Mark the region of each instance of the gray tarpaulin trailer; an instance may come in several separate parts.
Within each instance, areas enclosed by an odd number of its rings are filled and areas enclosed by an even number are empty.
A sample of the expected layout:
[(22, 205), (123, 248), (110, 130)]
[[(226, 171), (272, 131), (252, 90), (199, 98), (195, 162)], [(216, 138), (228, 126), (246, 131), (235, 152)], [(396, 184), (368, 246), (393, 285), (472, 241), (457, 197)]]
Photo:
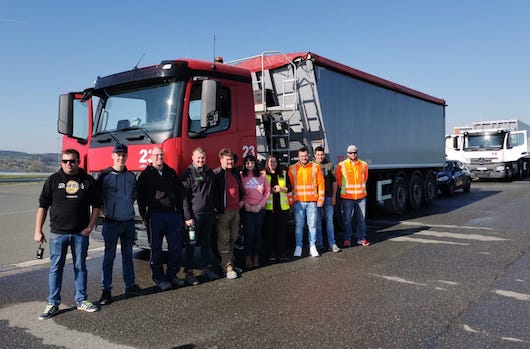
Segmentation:
[(435, 172), (444, 164), (445, 101), (363, 72), (309, 52), (285, 54), (277, 52), (267, 52), (262, 55), (243, 59), (232, 63), (250, 70), (252, 75), (257, 121), (258, 151), (262, 158), (271, 153), (279, 155), (282, 162), (286, 164), (296, 161), (297, 149), (304, 145), (311, 149), (322, 144), (334, 165), (345, 158), (347, 145), (354, 144), (359, 148), (359, 157), (369, 164), (369, 203), (382, 205), (396, 213), (401, 213), (408, 207), (416, 209), (423, 204), (430, 205), (436, 194), (436, 181)]

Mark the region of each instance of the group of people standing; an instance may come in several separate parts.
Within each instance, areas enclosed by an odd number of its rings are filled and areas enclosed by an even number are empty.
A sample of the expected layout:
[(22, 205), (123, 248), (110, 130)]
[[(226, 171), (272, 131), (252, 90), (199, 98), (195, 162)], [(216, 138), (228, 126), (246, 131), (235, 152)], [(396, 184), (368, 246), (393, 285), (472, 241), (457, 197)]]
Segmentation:
[[(160, 290), (187, 285), (197, 285), (199, 281), (193, 271), (196, 242), (200, 244), (199, 266), (202, 270), (201, 278), (209, 281), (217, 279), (222, 275), (234, 280), (243, 271), (235, 265), (234, 250), (242, 225), (244, 240), (244, 266), (246, 270), (260, 267), (260, 256), (266, 256), (271, 262), (288, 260), (287, 244), (289, 215), (292, 207), (296, 221), (294, 258), (302, 256), (304, 227), (307, 223), (310, 256), (318, 257), (324, 248), (323, 227), (321, 223), (326, 222), (328, 249), (334, 252), (341, 252), (335, 241), (333, 219), (337, 190), (340, 194), (345, 230), (343, 247), (351, 246), (353, 218), (355, 222), (358, 244), (367, 246), (365, 216), (368, 164), (357, 158), (357, 147), (351, 144), (347, 149), (348, 156), (335, 167), (325, 159), (324, 147), (317, 147), (314, 152), (316, 161), (310, 163), (308, 149), (304, 147), (298, 150), (298, 162), (287, 168), (281, 168), (276, 155), (267, 156), (264, 170), (259, 170), (256, 158), (252, 155), (245, 156), (241, 170), (235, 166), (234, 153), (229, 149), (222, 149), (219, 153), (220, 166), (212, 171), (206, 164), (206, 151), (200, 147), (193, 150), (191, 163), (180, 177), (165, 161), (162, 147), (154, 147), (151, 151), (151, 162), (137, 177), (125, 167), (128, 151), (126, 146), (118, 143), (112, 152), (113, 166), (102, 171), (96, 180), (79, 167), (79, 153), (74, 149), (63, 150), (61, 156), (61, 169), (46, 180), (41, 193), (36, 218), (34, 240), (40, 243), (47, 242), (42, 229), (48, 210), (50, 211), (50, 260), (48, 305), (38, 319), (48, 319), (59, 312), (62, 277), (68, 246), (72, 252), (76, 291), (75, 298), (77, 309), (93, 313), (112, 301), (112, 272), (118, 240), (121, 246), (123, 277), (125, 285), (125, 297), (144, 294), (135, 281), (132, 253), (135, 238), (134, 201), (138, 202), (138, 209), (147, 230), (151, 251), (149, 262), (153, 280)], [(102, 294), (97, 305), (88, 300), (86, 261), (89, 235), (94, 228), (100, 215), (104, 217), (102, 234), (105, 242), (105, 250), (102, 268)], [(165, 269), (163, 263), (163, 241), (167, 242), (167, 259)], [(182, 266), (184, 279), (177, 276)], [(213, 236), (217, 236), (215, 256)], [(185, 246), (182, 259), (183, 242)]]

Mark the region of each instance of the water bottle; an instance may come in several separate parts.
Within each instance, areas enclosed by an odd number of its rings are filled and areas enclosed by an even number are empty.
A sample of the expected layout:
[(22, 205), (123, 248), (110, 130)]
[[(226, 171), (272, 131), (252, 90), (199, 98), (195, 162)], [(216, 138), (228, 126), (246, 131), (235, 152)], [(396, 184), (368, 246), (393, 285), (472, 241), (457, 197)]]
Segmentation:
[(189, 241), (191, 245), (195, 245), (196, 243), (196, 235), (195, 228), (192, 224), (192, 226), (188, 226)]

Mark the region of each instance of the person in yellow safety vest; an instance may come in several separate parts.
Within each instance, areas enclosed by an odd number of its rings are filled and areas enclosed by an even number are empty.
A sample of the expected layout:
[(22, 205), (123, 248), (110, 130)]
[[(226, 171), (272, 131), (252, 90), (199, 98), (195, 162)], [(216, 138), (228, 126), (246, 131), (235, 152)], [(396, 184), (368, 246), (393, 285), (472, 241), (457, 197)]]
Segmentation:
[(294, 256), (299, 258), (302, 254), (302, 245), (304, 225), (307, 223), (309, 233), (310, 255), (317, 258), (319, 255), (316, 245), (316, 235), (317, 207), (322, 207), (325, 199), (325, 184), (323, 174), (319, 165), (313, 162), (309, 162), (309, 156), (307, 147), (303, 147), (298, 150), (299, 162), (289, 167), (289, 178), (293, 187), (294, 210), (296, 225), (295, 233), (296, 245)]
[(347, 149), (347, 158), (338, 164), (335, 173), (336, 180), (339, 187), (342, 206), (342, 211), (344, 226), (344, 238), (343, 247), (347, 247), (351, 246), (351, 239), (353, 234), (352, 223), (353, 216), (355, 217), (356, 225), (356, 232), (357, 244), (364, 246), (371, 244), (366, 239), (366, 223), (365, 219), (366, 207), (366, 198), (367, 194), (366, 185), (368, 178), (368, 165), (365, 161), (358, 159), (358, 148), (354, 145), (349, 145)]
[(266, 161), (265, 168), (265, 175), (270, 185), (271, 193), (265, 206), (265, 217), (264, 228), (266, 247), (266, 252), (271, 262), (279, 261), (283, 262), (288, 260), (286, 253), (286, 240), (288, 231), (289, 211), (290, 211), (289, 194), (291, 190), (291, 186), (287, 170), (281, 168), (275, 155), (269, 155)]

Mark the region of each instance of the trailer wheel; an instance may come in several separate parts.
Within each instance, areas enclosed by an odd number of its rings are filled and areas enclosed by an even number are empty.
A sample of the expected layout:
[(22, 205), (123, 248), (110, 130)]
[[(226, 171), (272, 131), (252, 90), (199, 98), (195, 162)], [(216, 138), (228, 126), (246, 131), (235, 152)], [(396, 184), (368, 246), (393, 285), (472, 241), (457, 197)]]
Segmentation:
[(408, 192), (407, 183), (406, 179), (402, 176), (397, 176), (394, 180), (392, 190), (392, 199), (385, 202), (389, 205), (387, 207), (389, 211), (398, 215), (402, 214), (406, 210), (408, 202), (408, 196), (409, 196)]
[(415, 171), (410, 178), (409, 185), (409, 202), (412, 209), (415, 210), (421, 207), (423, 196), (423, 184), (421, 174)]
[(423, 202), (425, 206), (430, 206), (432, 205), (437, 194), (437, 188), (436, 179), (433, 173), (431, 172), (430, 172), (426, 174), (424, 182), (424, 191)]

